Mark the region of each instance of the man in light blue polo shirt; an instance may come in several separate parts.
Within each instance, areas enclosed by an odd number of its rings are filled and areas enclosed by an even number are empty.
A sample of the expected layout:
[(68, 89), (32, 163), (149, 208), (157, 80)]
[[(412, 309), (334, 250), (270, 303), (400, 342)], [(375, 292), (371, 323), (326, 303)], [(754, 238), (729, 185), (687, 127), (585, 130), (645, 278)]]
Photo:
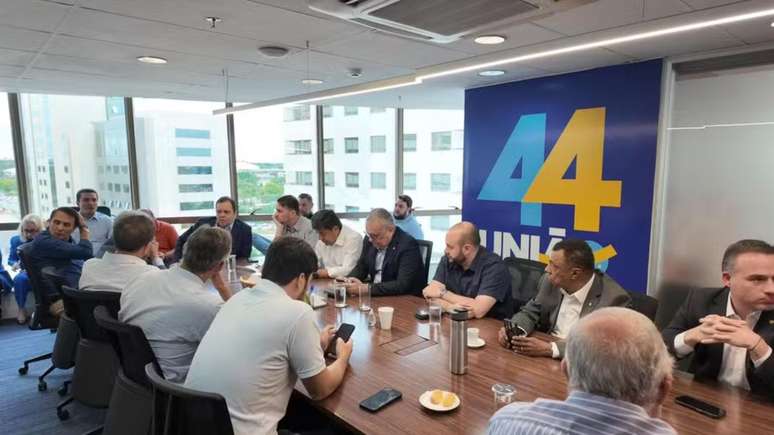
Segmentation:
[(422, 228), (413, 213), (413, 201), (411, 197), (407, 195), (399, 195), (395, 203), (393, 215), (395, 225), (410, 235), (417, 240), (424, 240), (424, 236)]
[[(113, 218), (109, 216), (101, 213), (97, 211), (98, 201), (98, 194), (94, 189), (88, 188), (80, 189), (76, 194), (76, 200), (79, 208), (79, 212), (89, 229), (93, 251), (93, 255), (97, 254), (104, 243), (112, 237)], [(73, 240), (77, 243), (79, 240), (79, 234), (76, 230), (72, 235)]]

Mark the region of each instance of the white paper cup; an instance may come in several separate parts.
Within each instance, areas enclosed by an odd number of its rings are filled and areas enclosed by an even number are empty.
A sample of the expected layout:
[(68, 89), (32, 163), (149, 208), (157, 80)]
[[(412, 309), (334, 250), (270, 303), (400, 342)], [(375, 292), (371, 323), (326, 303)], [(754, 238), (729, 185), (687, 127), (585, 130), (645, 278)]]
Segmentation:
[(468, 328), (467, 331), (467, 339), (468, 343), (474, 343), (478, 342), (479, 338), (479, 328)]
[(380, 324), (380, 328), (384, 330), (390, 330), (394, 311), (394, 307), (379, 307), (378, 312)]

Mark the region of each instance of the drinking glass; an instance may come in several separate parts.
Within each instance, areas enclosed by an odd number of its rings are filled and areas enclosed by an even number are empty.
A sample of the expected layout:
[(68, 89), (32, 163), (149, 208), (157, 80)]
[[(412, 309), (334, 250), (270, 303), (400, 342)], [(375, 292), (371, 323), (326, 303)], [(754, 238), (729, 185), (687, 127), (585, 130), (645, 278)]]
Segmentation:
[(442, 309), (441, 305), (436, 302), (432, 301), (428, 304), (429, 320), (429, 325), (440, 325), (442, 316)]
[(511, 403), (515, 397), (516, 393), (516, 390), (514, 386), (507, 384), (498, 384), (500, 383), (492, 385), (492, 390), (494, 394), (494, 405), (496, 410)]
[(371, 307), (371, 285), (370, 283), (360, 287), (359, 294), (359, 309), (362, 311), (370, 311)]
[(346, 297), (347, 296), (346, 287), (342, 284), (335, 284), (334, 289), (335, 307), (339, 308), (343, 308), (347, 306)]

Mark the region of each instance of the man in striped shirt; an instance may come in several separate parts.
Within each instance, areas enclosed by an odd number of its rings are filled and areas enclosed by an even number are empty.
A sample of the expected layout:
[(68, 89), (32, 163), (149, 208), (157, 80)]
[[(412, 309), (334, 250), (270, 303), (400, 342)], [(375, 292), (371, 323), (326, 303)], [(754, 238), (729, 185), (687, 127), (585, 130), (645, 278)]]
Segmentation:
[(567, 340), (565, 358), (561, 365), (568, 378), (569, 395), (565, 401), (538, 399), (532, 403), (514, 403), (498, 411), (490, 421), (488, 433), (492, 435), (509, 434), (561, 435), (609, 434), (677, 434), (671, 426), (659, 418), (661, 406), (671, 388), (673, 362), (656, 328), (647, 317), (627, 308), (611, 307), (597, 310), (581, 319), (571, 330)]

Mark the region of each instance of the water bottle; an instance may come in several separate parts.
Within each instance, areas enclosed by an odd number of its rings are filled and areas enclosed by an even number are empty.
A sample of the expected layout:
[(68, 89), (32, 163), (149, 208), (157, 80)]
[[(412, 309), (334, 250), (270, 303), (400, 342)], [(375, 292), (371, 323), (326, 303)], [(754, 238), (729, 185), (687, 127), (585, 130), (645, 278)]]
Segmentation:
[(453, 311), (450, 317), (451, 325), (450, 368), (451, 373), (456, 374), (465, 374), (467, 369), (467, 334), (466, 321), (468, 317), (467, 310)]

